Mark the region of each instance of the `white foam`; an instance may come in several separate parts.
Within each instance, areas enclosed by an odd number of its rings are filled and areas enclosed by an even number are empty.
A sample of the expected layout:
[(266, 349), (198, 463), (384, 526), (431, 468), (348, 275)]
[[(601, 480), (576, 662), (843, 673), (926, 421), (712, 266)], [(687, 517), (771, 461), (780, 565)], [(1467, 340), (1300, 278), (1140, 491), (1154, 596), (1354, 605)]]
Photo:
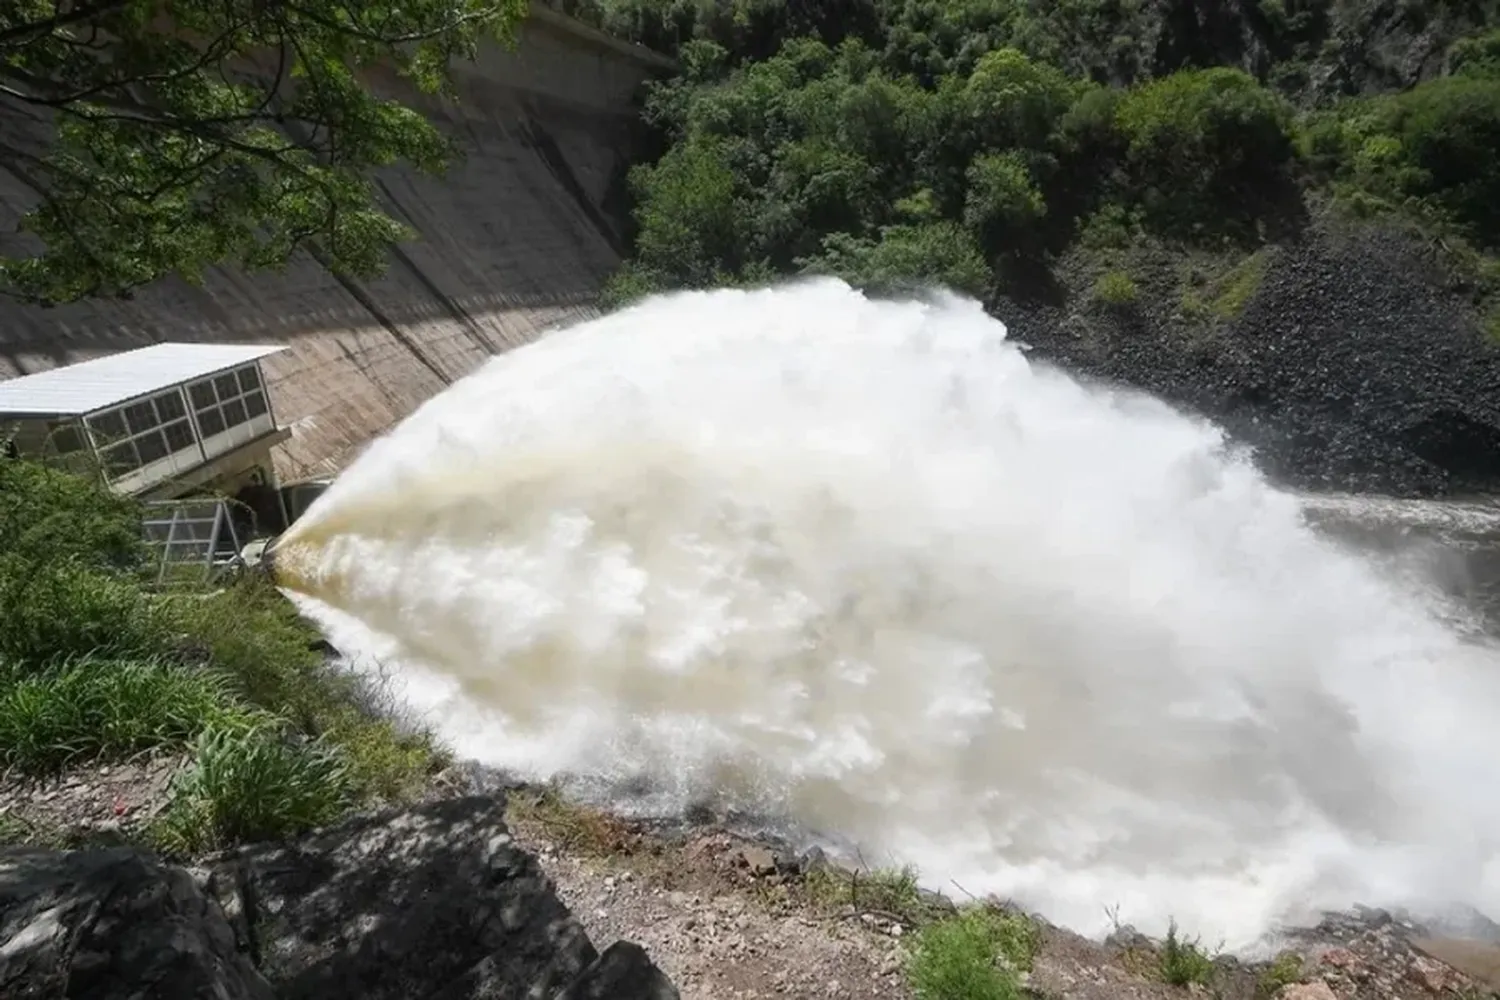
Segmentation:
[(646, 775), (686, 799), (717, 792), (849, 837), (874, 856), (914, 862), (931, 884), (1007, 894), (1087, 933), (1105, 930), (1107, 906), (1148, 932), (1169, 921), (1234, 947), (1316, 907), (1456, 900), (1496, 911), (1500, 817), (1500, 656), (1457, 637), (1415, 593), (1305, 527), (1295, 498), (1271, 488), (1212, 428), (1137, 394), (1087, 387), (1026, 359), (976, 303), (948, 296), (908, 303), (872, 302), (834, 280), (770, 290), (696, 293), (656, 299), (509, 353), (445, 392), (367, 450), (282, 542), (282, 562), (310, 595), (385, 634), (380, 653), (407, 672), (410, 694), (464, 753), (530, 774)]

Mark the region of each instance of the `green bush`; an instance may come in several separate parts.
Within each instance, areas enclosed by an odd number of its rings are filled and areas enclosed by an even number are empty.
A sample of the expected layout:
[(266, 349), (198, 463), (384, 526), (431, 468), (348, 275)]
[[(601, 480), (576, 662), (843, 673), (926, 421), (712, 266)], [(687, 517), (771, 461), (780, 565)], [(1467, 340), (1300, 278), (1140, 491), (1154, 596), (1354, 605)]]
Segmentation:
[(153, 833), (161, 848), (174, 853), (187, 853), (248, 841), (278, 839), (304, 832), (337, 819), (356, 800), (347, 762), (340, 750), (322, 742), (299, 742), (275, 725), (216, 725), (204, 731), (196, 742), (193, 765), (174, 783), (169, 804)]
[(17, 561), (5, 562), (0, 572), (0, 591), (7, 595), (0, 621), (0, 658), (19, 668), (25, 666), (38, 669), (69, 658), (97, 654), (125, 657), (149, 656), (164, 650), (168, 629), (156, 603), (132, 578), (88, 568), (79, 561), (67, 560), (54, 563), (21, 564)]
[(1491, 80), (1500, 80), (1500, 29), (1494, 29), (1475, 36), (1457, 41), (1449, 49), (1447, 57), (1448, 72), (1452, 75)]
[(1286, 102), (1238, 69), (1219, 68), (1181, 72), (1134, 88), (1120, 102), (1115, 121), (1126, 143), (1128, 184), (1156, 227), (1178, 235), (1193, 236), (1248, 222), (1246, 213), (1265, 200), (1266, 191), (1285, 179), (1292, 154), (1291, 111)]
[(1175, 921), (1169, 925), (1168, 933), (1159, 956), (1159, 975), (1162, 980), (1171, 985), (1184, 986), (1209, 983), (1213, 976), (1214, 966), (1213, 958), (1204, 950), (1196, 939), (1189, 940), (1180, 937)]
[[(97, 483), (20, 461), (0, 461), (5, 506), (0, 506), (0, 530), (13, 546), (0, 552), (0, 592), (8, 596), (0, 622), (0, 764), (30, 771), (49, 770), (89, 759), (115, 759), (151, 749), (190, 750), (197, 755), (191, 779), (178, 790), (164, 835), (181, 848), (282, 832), (324, 821), (352, 801), (409, 795), (444, 758), (427, 733), (399, 724), (397, 707), (375, 681), (340, 672), (326, 664), (316, 645), (318, 635), (270, 583), (257, 575), (228, 581), (217, 588), (155, 593), (145, 585), (138, 506), (115, 498)], [(18, 512), (37, 518), (32, 526)]]
[(1033, 225), (1046, 215), (1047, 207), (1042, 194), (1034, 181), (1026, 158), (1022, 153), (1012, 152), (979, 156), (971, 165), (968, 172), (969, 189), (964, 212), (964, 224), (976, 233), (982, 245), (993, 251), (1016, 248), (1013, 244), (1025, 239)]
[(1500, 246), (1500, 163), (1492, 153), (1500, 146), (1500, 80), (1468, 75), (1428, 81), (1404, 93), (1351, 102), (1306, 120), (1299, 141), (1309, 163), (1320, 175), (1339, 184), (1347, 204), (1365, 210), (1403, 210), (1448, 222), (1484, 246)]
[(31, 461), (0, 461), (0, 570), (7, 578), (35, 564), (56, 565), (67, 563), (87, 568), (130, 572), (143, 566), (147, 553), (140, 530), (141, 509), (135, 501), (116, 495), (83, 476)]
[(1008, 48), (986, 54), (979, 62), (967, 82), (965, 93), (967, 109), (974, 122), (982, 148), (990, 149), (1044, 148), (1058, 122), (1072, 106), (1080, 88), (1054, 67), (1033, 62), (1018, 50)]
[(86, 658), (17, 680), (0, 689), (0, 764), (32, 772), (58, 769), (83, 759), (119, 759), (144, 750), (186, 746), (200, 731), (222, 719), (247, 716), (245, 710), (234, 701), (221, 674), (161, 661), (138, 661)]
[(821, 255), (801, 262), (806, 273), (835, 275), (855, 286), (880, 294), (913, 290), (923, 285), (941, 285), (976, 296), (984, 294), (991, 280), (989, 269), (979, 248), (970, 234), (959, 225), (949, 222), (889, 226), (875, 240), (859, 239), (838, 232), (825, 238)]
[(1133, 304), (1139, 299), (1139, 291), (1135, 282), (1127, 273), (1120, 271), (1110, 271), (1100, 276), (1094, 284), (1092, 291), (1093, 298), (1097, 301), (1113, 307), (1125, 307)]
[(694, 139), (672, 148), (658, 164), (633, 170), (630, 183), (640, 199), (635, 213), (639, 229), (636, 244), (636, 257), (642, 267), (667, 274), (686, 286), (710, 285), (716, 272), (735, 268), (740, 214), (737, 203), (735, 174), (730, 164), (725, 143), (708, 138)]
[(918, 1000), (1015, 1000), (1022, 995), (1017, 973), (1029, 969), (1040, 942), (1035, 925), (1023, 916), (1003, 913), (984, 907), (976, 907), (923, 927), (914, 938), (907, 971), (908, 979)]

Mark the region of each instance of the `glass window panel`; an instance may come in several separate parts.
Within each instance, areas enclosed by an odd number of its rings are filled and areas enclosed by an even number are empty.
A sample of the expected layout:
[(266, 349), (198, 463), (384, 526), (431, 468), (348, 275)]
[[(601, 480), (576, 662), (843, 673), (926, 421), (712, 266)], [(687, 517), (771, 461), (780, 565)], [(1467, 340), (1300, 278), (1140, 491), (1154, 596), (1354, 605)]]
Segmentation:
[(215, 377), (213, 382), (220, 401), (225, 401), (239, 395), (238, 383), (233, 373)]
[(226, 424), (231, 427), (244, 423), (249, 419), (243, 401), (238, 399), (223, 405), (223, 411)]
[(117, 477), (141, 467), (133, 442), (125, 441), (104, 450), (102, 454), (103, 463), (108, 475), (112, 477)]
[(149, 464), (165, 457), (168, 453), (168, 447), (161, 431), (152, 431), (136, 439), (136, 445), (142, 464)]
[(222, 432), (225, 428), (223, 417), (219, 409), (215, 407), (198, 413), (198, 420), (200, 432), (206, 439)]
[(126, 429), (123, 417), (119, 410), (111, 410), (88, 418), (89, 425), (98, 435), (107, 440), (114, 440), (126, 436)]
[(194, 409), (204, 409), (215, 405), (216, 400), (212, 384), (206, 381), (192, 385), (189, 390)]
[(125, 408), (126, 421), (131, 434), (139, 434), (159, 425), (150, 400), (138, 403), (132, 404)]
[(268, 410), (267, 402), (263, 393), (258, 390), (244, 397), (244, 404), (251, 419), (265, 414)]
[(194, 443), (191, 428), (184, 418), (167, 425), (164, 429), (168, 446), (172, 452), (181, 451), (192, 447)]
[(157, 412), (162, 423), (166, 423), (184, 416), (184, 407), (180, 392), (174, 391), (157, 396), (155, 400)]
[(247, 392), (260, 386), (260, 380), (257, 369), (253, 366), (242, 369), (238, 372), (238, 382), (241, 389)]
[(78, 425), (74, 423), (57, 423), (50, 426), (49, 431), (51, 446), (57, 455), (65, 455), (84, 450), (83, 438)]

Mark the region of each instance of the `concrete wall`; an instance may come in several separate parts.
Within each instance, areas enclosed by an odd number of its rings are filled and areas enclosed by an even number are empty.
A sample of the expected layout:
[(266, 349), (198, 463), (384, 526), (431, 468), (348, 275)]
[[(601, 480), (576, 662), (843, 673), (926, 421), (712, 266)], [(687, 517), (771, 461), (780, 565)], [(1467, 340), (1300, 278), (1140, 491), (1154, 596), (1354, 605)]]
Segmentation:
[[(645, 77), (670, 66), (661, 56), (611, 39), (549, 11), (537, 9), (514, 52), (493, 46), (459, 71), (457, 102), (418, 99), (393, 77), (373, 80), (375, 89), (415, 101), (462, 140), (468, 155), (441, 178), (390, 170), (379, 183), (392, 212), (423, 235), (397, 252), (385, 277), (373, 282), (342, 281), (310, 259), (300, 259), (283, 275), (210, 274), (202, 289), (172, 279), (144, 290), (132, 301), (89, 301), (49, 310), (0, 301), (0, 379), (165, 340), (286, 343), (291, 349), (264, 362), (275, 412), (293, 436), (276, 451), (277, 473), (285, 481), (334, 473), (370, 440), (494, 353), (525, 343), (553, 326), (593, 315), (596, 291), (619, 260), (620, 237), (603, 206), (635, 134), (632, 100)], [(16, 252), (15, 224), (35, 196), (19, 177), (0, 166), (0, 249)], [(37, 141), (37, 125), (0, 106), (0, 137), (12, 143)]]

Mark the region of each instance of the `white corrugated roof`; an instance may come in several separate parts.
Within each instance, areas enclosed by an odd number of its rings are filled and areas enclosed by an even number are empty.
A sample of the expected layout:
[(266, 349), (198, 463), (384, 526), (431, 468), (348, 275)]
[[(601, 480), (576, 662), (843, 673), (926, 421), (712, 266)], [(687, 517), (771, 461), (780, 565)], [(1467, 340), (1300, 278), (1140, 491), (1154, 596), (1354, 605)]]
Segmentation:
[(282, 345), (163, 343), (0, 382), (0, 416), (11, 415), (55, 416), (84, 415), (124, 401), (286, 350)]

